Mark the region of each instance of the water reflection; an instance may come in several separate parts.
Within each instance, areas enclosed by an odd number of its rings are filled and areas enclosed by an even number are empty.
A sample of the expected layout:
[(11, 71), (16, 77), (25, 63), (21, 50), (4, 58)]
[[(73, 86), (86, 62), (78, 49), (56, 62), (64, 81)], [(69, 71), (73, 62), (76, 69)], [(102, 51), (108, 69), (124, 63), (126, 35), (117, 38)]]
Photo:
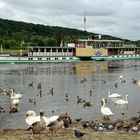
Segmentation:
[[(140, 72), (139, 74), (140, 66), (140, 61), (108, 61), (100, 62), (96, 61), (94, 62), (67, 63), (59, 63), (37, 64), (13, 65), (3, 65), (0, 68), (0, 78), (1, 76), (0, 84), (0, 88), (5, 89), (15, 88), (17, 93), (23, 93), (23, 98), (20, 103), (19, 107), (20, 111), (14, 114), (4, 113), (0, 113), (0, 118), (1, 120), (0, 127), (25, 127), (26, 125), (24, 120), (26, 111), (31, 110), (37, 111), (41, 108), (45, 109), (48, 116), (57, 115), (63, 112), (68, 112), (73, 119), (80, 117), (87, 119), (95, 118), (99, 119), (103, 117), (100, 111), (101, 105), (101, 98), (106, 98), (108, 101), (108, 105), (115, 114), (112, 118), (115, 119), (121, 116), (122, 111), (127, 115), (135, 114), (140, 107), (139, 100), (140, 96), (139, 92), (140, 88), (138, 85), (132, 83), (132, 79), (140, 80)], [(129, 96), (129, 101), (128, 108), (124, 106), (122, 107), (116, 106), (112, 100), (108, 99), (108, 90), (121, 94), (124, 98), (127, 93)], [(10, 105), (10, 102), (8, 97), (0, 95), (0, 105), (8, 110)], [(93, 105), (89, 107), (84, 108), (82, 104), (77, 104), (77, 96), (88, 101), (93, 103)], [(125, 83), (119, 83), (119, 77), (122, 73), (126, 81)], [(38, 96), (40, 91), (37, 87), (40, 82), (41, 84), (41, 93), (42, 97)], [(48, 91), (53, 88), (54, 90), (54, 96), (48, 94)], [(31, 99), (35, 100), (36, 104), (29, 102)], [(67, 102), (65, 97), (67, 93), (69, 98)], [(87, 80), (81, 83), (81, 79), (86, 78)], [(33, 87), (28, 85), (33, 81)], [(117, 83), (117, 87), (114, 87), (115, 83)], [(92, 91), (92, 94), (89, 93)]]

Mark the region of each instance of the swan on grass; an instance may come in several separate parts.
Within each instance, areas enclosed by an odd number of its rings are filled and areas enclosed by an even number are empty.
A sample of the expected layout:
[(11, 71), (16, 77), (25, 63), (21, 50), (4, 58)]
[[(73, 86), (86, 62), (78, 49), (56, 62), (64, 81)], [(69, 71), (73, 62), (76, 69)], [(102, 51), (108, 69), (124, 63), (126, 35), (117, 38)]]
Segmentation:
[(121, 95), (117, 93), (113, 93), (111, 94), (109, 90), (108, 97), (111, 98), (121, 98), (122, 95)]
[[(26, 112), (26, 117), (25, 121), (28, 126), (30, 126), (34, 123), (40, 121), (40, 116), (37, 116), (35, 111), (31, 110), (30, 110)], [(59, 116), (45, 117), (44, 115), (43, 118), (45, 120), (46, 124), (46, 126), (57, 119), (58, 119)]]
[(120, 99), (115, 101), (115, 103), (120, 105), (127, 104), (128, 104), (128, 95), (126, 93), (126, 100)]
[(39, 134), (41, 140), (41, 138), (42, 132), (45, 131), (46, 127), (46, 123), (44, 119), (44, 112), (41, 108), (40, 113), (40, 121), (35, 122), (27, 129), (30, 130), (31, 129), (32, 130), (32, 134), (30, 139), (33, 140), (34, 140), (34, 134)]
[(101, 113), (103, 114), (104, 118), (107, 117), (108, 118), (110, 116), (114, 115), (114, 114), (109, 107), (106, 107), (105, 99), (103, 97), (102, 100)]

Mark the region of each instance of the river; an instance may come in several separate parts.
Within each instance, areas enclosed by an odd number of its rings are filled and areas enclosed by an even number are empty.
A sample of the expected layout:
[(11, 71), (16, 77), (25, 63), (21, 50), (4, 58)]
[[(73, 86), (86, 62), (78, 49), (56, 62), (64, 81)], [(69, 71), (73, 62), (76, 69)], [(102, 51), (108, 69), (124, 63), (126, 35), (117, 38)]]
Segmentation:
[[(14, 88), (17, 93), (23, 93), (23, 97), (20, 101), (19, 108), (19, 112), (15, 113), (9, 113), (9, 108), (11, 104), (10, 98), (4, 95), (0, 94), (0, 105), (7, 110), (5, 113), (0, 112), (0, 128), (24, 128), (27, 126), (25, 122), (25, 115), (28, 110), (33, 110), (38, 113), (40, 108), (44, 109), (47, 116), (59, 115), (64, 112), (67, 112), (73, 120), (82, 116), (83, 120), (90, 119), (101, 119), (102, 115), (100, 111), (101, 105), (101, 98), (106, 98), (108, 101), (107, 106), (111, 109), (114, 114), (110, 119), (116, 119), (120, 117), (122, 112), (127, 116), (137, 115), (136, 111), (140, 110), (140, 87), (138, 84), (134, 84), (132, 79), (140, 80), (140, 61), (131, 61), (127, 60), (125, 61), (100, 61), (84, 62), (62, 63), (57, 63), (35, 64), (28, 64), (0, 65), (0, 88), (7, 89)], [(125, 95), (128, 94), (128, 106), (116, 106), (114, 102), (110, 99), (108, 99), (108, 90), (112, 93), (116, 92), (117, 93), (121, 94), (123, 99), (125, 99)], [(82, 104), (77, 104), (77, 96), (88, 101), (92, 102), (92, 106), (84, 108)], [(120, 82), (119, 77), (122, 74), (126, 82), (122, 83)], [(54, 96), (47, 93), (52, 87), (54, 90)], [(36, 105), (29, 102), (29, 99), (36, 99)], [(41, 98), (39, 93), (40, 91), (37, 87), (39, 83), (41, 83)], [(65, 100), (66, 92), (68, 95), (68, 101)], [(117, 88), (113, 85), (116, 83), (119, 84)], [(28, 85), (33, 82), (33, 87)], [(85, 78), (86, 79), (83, 83), (81, 80)], [(90, 89), (93, 92), (90, 95)]]

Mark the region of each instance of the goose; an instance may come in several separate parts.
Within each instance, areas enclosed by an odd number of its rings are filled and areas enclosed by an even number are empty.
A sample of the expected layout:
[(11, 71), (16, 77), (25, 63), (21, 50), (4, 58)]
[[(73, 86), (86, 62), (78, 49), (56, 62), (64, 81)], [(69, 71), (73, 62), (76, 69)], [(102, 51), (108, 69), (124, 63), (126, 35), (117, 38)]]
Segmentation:
[(52, 136), (56, 136), (56, 134), (57, 136), (56, 131), (64, 127), (64, 123), (63, 118), (64, 120), (64, 116), (65, 115), (61, 114), (58, 119), (54, 121), (47, 125), (47, 126), (49, 129), (49, 131), (51, 131)]
[(34, 134), (39, 134), (41, 139), (41, 132), (45, 130), (46, 128), (46, 123), (44, 119), (44, 112), (41, 108), (40, 113), (40, 121), (37, 121), (32, 124), (28, 129), (29, 131), (31, 128), (32, 132), (31, 139), (33, 140), (34, 138), (33, 139)]
[(110, 116), (114, 115), (114, 112), (113, 114), (109, 107), (105, 107), (105, 99), (103, 97), (102, 100), (101, 112), (103, 115), (103, 116), (108, 118)]
[(108, 97), (111, 98), (120, 98), (122, 95), (115, 93), (111, 94), (109, 90)]
[(115, 101), (115, 103), (120, 105), (127, 104), (128, 104), (128, 95), (126, 93), (126, 100), (120, 99)]

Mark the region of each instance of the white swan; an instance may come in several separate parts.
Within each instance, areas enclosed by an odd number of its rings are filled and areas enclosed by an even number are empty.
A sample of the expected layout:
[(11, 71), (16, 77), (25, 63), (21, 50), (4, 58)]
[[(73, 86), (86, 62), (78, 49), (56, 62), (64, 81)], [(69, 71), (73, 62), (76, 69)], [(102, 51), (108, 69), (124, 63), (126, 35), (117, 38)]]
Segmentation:
[(120, 75), (119, 78), (121, 81), (123, 79), (123, 75)]
[(13, 89), (11, 89), (11, 99), (22, 99), (22, 96), (24, 95), (20, 94), (15, 93)]
[(114, 114), (110, 109), (109, 107), (105, 107), (105, 99), (103, 97), (102, 100), (101, 113), (102, 113), (104, 117), (108, 117), (114, 115)]
[(138, 82), (138, 86), (140, 86), (140, 79)]
[(111, 98), (120, 98), (122, 95), (115, 93), (111, 94), (109, 90), (108, 97)]
[(115, 103), (120, 105), (127, 104), (128, 104), (128, 95), (126, 93), (126, 100), (120, 99), (115, 101)]
[(13, 99), (12, 102), (12, 104), (18, 106), (20, 102), (19, 99)]
[[(36, 112), (32, 110), (28, 110), (30, 111), (27, 111), (26, 116), (25, 122), (26, 122), (28, 126), (30, 126), (35, 122), (41, 121), (40, 120), (40, 116), (36, 116)], [(43, 116), (44, 121), (45, 119), (46, 125), (46, 126), (50, 123), (56, 120), (56, 118), (57, 120), (59, 116), (53, 116), (49, 118), (50, 117), (47, 117)]]

